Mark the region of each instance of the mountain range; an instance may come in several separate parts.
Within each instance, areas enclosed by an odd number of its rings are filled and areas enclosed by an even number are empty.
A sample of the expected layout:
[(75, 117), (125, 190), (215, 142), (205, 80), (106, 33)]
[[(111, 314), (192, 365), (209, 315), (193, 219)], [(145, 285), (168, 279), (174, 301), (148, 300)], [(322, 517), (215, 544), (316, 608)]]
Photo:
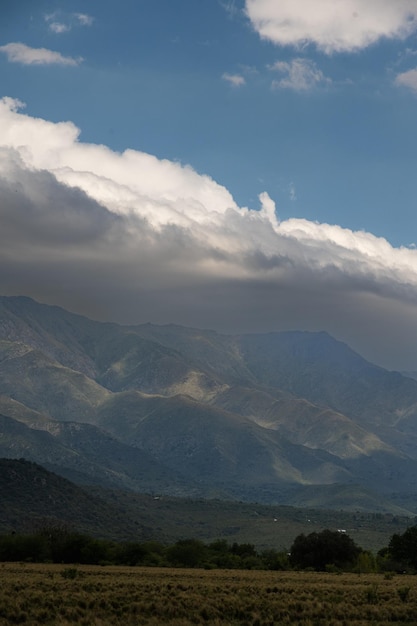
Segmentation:
[[(232, 499), (276, 504), (313, 502), (352, 508), (351, 493), (357, 494), (358, 508), (378, 506), (382, 509), (415, 513), (417, 462), (417, 381), (411, 376), (386, 370), (371, 363), (326, 333), (295, 332), (237, 335), (223, 335), (210, 330), (148, 324), (129, 326), (94, 321), (56, 307), (43, 305), (25, 297), (0, 297), (0, 457), (32, 460), (77, 483), (186, 497)], [(349, 492), (349, 503), (342, 496)]]

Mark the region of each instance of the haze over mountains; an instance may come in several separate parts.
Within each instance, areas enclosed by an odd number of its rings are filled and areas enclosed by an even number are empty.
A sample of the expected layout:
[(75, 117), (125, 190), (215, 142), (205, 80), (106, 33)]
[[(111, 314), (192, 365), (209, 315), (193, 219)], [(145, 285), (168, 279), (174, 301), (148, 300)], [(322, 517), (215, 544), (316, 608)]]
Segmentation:
[(30, 459), (76, 482), (175, 495), (229, 498), (270, 503), (324, 504), (345, 507), (416, 510), (413, 500), (417, 467), (417, 380), (377, 367), (325, 333), (293, 332), (233, 336), (178, 326), (126, 326), (96, 322), (55, 307), (41, 305), (26, 297), (0, 297), (0, 457)]

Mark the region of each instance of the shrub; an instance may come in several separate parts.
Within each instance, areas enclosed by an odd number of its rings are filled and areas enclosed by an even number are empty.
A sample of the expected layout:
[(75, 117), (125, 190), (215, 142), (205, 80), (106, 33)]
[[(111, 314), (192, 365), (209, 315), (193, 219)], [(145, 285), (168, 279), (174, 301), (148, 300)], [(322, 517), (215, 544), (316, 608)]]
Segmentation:
[(71, 580), (76, 578), (78, 574), (78, 572), (77, 568), (71, 567), (73, 568), (67, 568), (63, 569), (60, 573), (63, 578), (66, 579), (71, 579)]
[(366, 599), (369, 604), (378, 604), (378, 584), (374, 583), (368, 587), (365, 592)]
[(407, 601), (409, 597), (410, 589), (412, 589), (408, 586), (404, 586), (397, 589), (397, 593), (402, 602), (407, 602)]

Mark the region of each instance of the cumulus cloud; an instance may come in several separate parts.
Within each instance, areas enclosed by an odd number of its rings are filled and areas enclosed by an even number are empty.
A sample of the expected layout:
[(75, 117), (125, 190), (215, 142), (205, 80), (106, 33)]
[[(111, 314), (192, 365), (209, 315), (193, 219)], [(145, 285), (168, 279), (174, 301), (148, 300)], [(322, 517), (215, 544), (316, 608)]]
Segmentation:
[(42, 48), (32, 48), (22, 43), (10, 43), (0, 47), (0, 51), (6, 54), (10, 62), (19, 63), (25, 65), (48, 65), (55, 64), (69, 66), (74, 66), (79, 65), (82, 60), (64, 56), (57, 52)]
[(234, 74), (224, 73), (222, 76), (223, 80), (227, 81), (228, 82), (233, 86), (235, 87), (239, 87), (245, 85), (246, 81), (244, 77), (243, 76), (238, 74)]
[(272, 82), (273, 89), (280, 88), (290, 89), (299, 92), (303, 92), (309, 91), (321, 83), (330, 83), (330, 79), (326, 78), (322, 72), (313, 61), (303, 58), (295, 58), (289, 62), (277, 61), (268, 68), (282, 75), (282, 78), (277, 79)]
[(395, 81), (396, 85), (405, 87), (417, 93), (417, 68), (415, 68), (402, 73), (401, 73), (396, 76)]
[(104, 146), (80, 142), (78, 127), (70, 122), (54, 123), (23, 114), (21, 102), (5, 97), (0, 102), (0, 294), (24, 294), (98, 318), (133, 323), (148, 321), (203, 326), (227, 332), (267, 331), (285, 329), (326, 330), (347, 341), (367, 356), (387, 365), (415, 368), (417, 303), (417, 249), (393, 248), (387, 241), (365, 232), (353, 232), (336, 225), (319, 224), (300, 219), (279, 220), (274, 202), (265, 191), (261, 194), (259, 211), (238, 206), (227, 189), (191, 167), (133, 150), (117, 153)]
[(344, 52), (353, 52), (367, 47), (383, 38), (395, 38), (404, 39), (417, 30), (417, 0), (314, 0), (279, 0), (246, 0), (245, 5), (246, 12), (254, 28), (261, 37), (279, 45), (302, 46), (306, 44), (314, 44), (325, 53)]

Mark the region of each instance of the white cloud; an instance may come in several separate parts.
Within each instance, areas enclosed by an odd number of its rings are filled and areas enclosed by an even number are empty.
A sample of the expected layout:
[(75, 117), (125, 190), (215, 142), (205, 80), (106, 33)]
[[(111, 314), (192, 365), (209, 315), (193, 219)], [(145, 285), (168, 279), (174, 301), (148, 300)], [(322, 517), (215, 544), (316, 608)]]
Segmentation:
[(236, 6), (236, 0), (219, 0), (219, 4), (224, 8), (231, 17), (235, 16), (239, 11), (239, 10)]
[(32, 48), (22, 43), (10, 43), (0, 47), (0, 51), (5, 53), (7, 56), (9, 61), (26, 65), (49, 65), (54, 64), (70, 66), (74, 66), (79, 65), (82, 59), (75, 59), (71, 57), (66, 57), (57, 52), (42, 48)]
[(77, 13), (73, 14), (76, 20), (78, 20), (79, 24), (83, 26), (90, 26), (93, 24), (94, 18), (91, 16), (87, 14), (81, 13)]
[(395, 83), (399, 86), (406, 87), (417, 93), (417, 68), (415, 68), (402, 73), (398, 74), (395, 79)]
[(70, 26), (60, 22), (51, 22), (49, 25), (49, 29), (53, 32), (57, 34), (61, 34), (62, 33), (67, 32), (72, 29), (71, 28)]
[(223, 80), (229, 82), (232, 86), (237, 87), (238, 87), (242, 86), (246, 84), (246, 80), (243, 76), (238, 74), (234, 74), (224, 73), (222, 76)]
[(84, 13), (64, 13), (60, 11), (56, 11), (49, 14), (45, 14), (44, 18), (48, 25), (49, 30), (56, 34), (60, 34), (68, 32), (75, 26), (91, 26), (94, 21), (93, 17)]
[(299, 92), (312, 90), (316, 86), (321, 83), (331, 83), (330, 79), (326, 78), (323, 73), (314, 62), (308, 59), (301, 58), (297, 58), (288, 62), (278, 61), (268, 68), (283, 75), (283, 77), (272, 82), (272, 88), (282, 88), (291, 89)]
[(395, 38), (404, 39), (417, 30), (417, 0), (313, 0), (245, 0), (246, 12), (254, 28), (261, 37), (279, 45), (302, 46), (306, 44), (314, 44), (325, 53), (342, 52), (353, 52), (367, 47), (383, 38)]
[(393, 248), (386, 240), (365, 232), (354, 232), (336, 225), (314, 223), (301, 219), (278, 220), (274, 201), (265, 192), (260, 195), (260, 211), (238, 206), (227, 189), (189, 167), (134, 150), (117, 153), (104, 146), (79, 142), (79, 130), (70, 122), (54, 123), (22, 114), (20, 101), (2, 98), (0, 108), (0, 294), (26, 294), (96, 317), (128, 322), (178, 323), (234, 332), (288, 329), (328, 330), (371, 357), (407, 370), (415, 362), (417, 350), (417, 249)]

